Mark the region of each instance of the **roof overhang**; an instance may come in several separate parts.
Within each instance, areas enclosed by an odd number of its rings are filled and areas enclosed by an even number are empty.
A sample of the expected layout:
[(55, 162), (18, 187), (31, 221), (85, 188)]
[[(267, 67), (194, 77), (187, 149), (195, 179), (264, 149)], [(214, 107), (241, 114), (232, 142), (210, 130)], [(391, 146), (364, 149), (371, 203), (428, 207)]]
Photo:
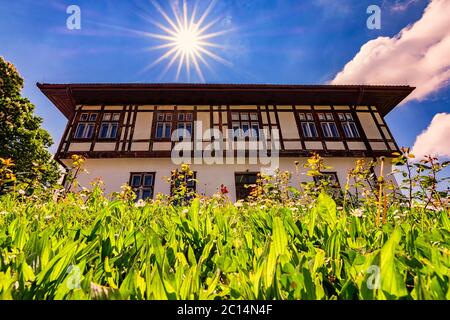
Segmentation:
[(377, 106), (382, 116), (386, 115), (416, 88), (408, 86), (395, 86), (347, 85), (281, 85), (259, 84), (45, 84), (37, 83), (38, 87), (66, 117), (70, 119), (74, 113), (76, 105), (206, 105), (264, 105), (268, 104), (287, 105), (360, 105)]

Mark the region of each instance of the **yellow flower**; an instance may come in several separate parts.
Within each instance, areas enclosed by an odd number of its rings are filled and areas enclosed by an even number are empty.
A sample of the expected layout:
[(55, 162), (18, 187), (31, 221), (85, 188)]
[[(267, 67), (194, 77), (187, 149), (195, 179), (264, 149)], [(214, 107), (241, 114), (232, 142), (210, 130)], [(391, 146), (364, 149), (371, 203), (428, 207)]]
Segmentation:
[(73, 154), (71, 158), (73, 162), (73, 166), (76, 167), (81, 167), (84, 163), (85, 162), (85, 158), (83, 156), (77, 155), (75, 154), (74, 156)]
[(11, 158), (6, 159), (0, 158), (0, 161), (3, 163), (1, 164), (7, 167), (14, 166), (14, 164)]

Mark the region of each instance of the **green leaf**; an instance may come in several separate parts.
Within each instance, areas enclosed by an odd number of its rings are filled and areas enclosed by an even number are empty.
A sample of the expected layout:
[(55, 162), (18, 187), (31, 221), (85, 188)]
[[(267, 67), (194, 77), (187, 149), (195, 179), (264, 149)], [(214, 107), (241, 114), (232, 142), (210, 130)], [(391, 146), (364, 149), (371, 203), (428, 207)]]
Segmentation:
[(165, 286), (162, 280), (161, 274), (158, 266), (156, 265), (153, 271), (153, 277), (151, 287), (147, 288), (147, 290), (152, 290), (153, 295), (153, 299), (158, 300), (167, 300), (168, 298), (168, 294), (166, 291)]
[(199, 233), (199, 218), (200, 202), (199, 198), (195, 198), (192, 202), (190, 210), (192, 224), (196, 232)]
[(312, 271), (313, 276), (317, 271), (317, 270), (323, 266), (325, 259), (325, 251), (320, 249), (317, 249), (312, 270)]
[(328, 195), (323, 192), (319, 195), (316, 207), (319, 212), (321, 219), (325, 220), (332, 230), (335, 226), (337, 221), (336, 214), (336, 204), (332, 198)]
[(276, 256), (289, 253), (288, 248), (288, 237), (285, 230), (283, 223), (280, 218), (281, 217), (275, 217), (273, 221), (273, 229), (272, 242), (271, 251), (273, 247), (273, 249)]
[(402, 236), (401, 229), (397, 227), (393, 232), (388, 240), (384, 245), (381, 250), (380, 255), (380, 273), (381, 289), (385, 297), (389, 299), (400, 298), (408, 295), (408, 292), (406, 288), (405, 282), (396, 265), (396, 261), (395, 256), (396, 249), (401, 240)]

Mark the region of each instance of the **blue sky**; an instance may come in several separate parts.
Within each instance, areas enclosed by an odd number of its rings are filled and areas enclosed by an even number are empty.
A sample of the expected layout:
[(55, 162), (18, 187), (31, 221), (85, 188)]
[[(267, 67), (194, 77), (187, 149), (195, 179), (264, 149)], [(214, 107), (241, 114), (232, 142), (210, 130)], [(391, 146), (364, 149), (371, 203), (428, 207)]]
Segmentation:
[[(207, 59), (213, 71), (203, 68), (207, 83), (264, 83), (323, 84), (331, 81), (358, 52), (364, 43), (381, 36), (392, 37), (405, 27), (420, 19), (429, 1), (413, 0), (385, 0), (379, 1), (347, 0), (218, 0), (208, 19), (218, 17), (219, 21), (213, 31), (231, 29), (229, 33), (217, 37), (212, 41), (225, 45), (224, 49), (212, 48), (214, 52), (229, 61), (231, 65), (225, 65), (211, 59)], [(162, 17), (149, 0), (98, 0), (42, 1), (22, 0), (10, 1), (0, 0), (0, 55), (15, 64), (25, 80), (24, 94), (36, 105), (36, 111), (44, 120), (44, 126), (52, 135), (58, 142), (67, 121), (35, 86), (36, 82), (60, 83), (83, 82), (175, 82), (175, 68), (170, 69), (164, 78), (159, 77), (166, 64), (158, 65), (148, 70), (143, 70), (165, 51), (147, 49), (164, 42), (129, 31), (134, 30), (145, 32), (162, 33), (149, 20), (163, 22)], [(396, 108), (386, 119), (399, 145), (412, 147), (418, 134), (425, 130), (436, 113), (450, 112), (450, 91), (447, 86), (427, 96), (423, 101), (412, 101)], [(382, 29), (370, 31), (366, 26), (367, 15), (366, 10), (370, 4), (378, 4), (382, 10)], [(66, 25), (66, 7), (76, 3), (81, 9), (81, 30), (67, 30)], [(182, 72), (179, 82), (199, 82), (195, 75), (188, 79), (186, 72)], [(169, 11), (168, 0), (158, 0), (163, 7)], [(208, 1), (200, 0), (200, 9), (204, 9)], [(188, 0), (188, 5), (192, 7), (193, 1)]]

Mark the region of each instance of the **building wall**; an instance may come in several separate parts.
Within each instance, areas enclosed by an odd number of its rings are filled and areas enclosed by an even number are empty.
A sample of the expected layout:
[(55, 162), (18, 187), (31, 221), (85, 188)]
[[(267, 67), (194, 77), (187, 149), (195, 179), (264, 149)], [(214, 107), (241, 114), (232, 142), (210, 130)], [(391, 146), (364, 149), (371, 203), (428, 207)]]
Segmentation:
[[(230, 116), (232, 112), (246, 111), (258, 114), (261, 129), (279, 129), (282, 151), (305, 153), (312, 150), (324, 152), (330, 155), (340, 155), (344, 152), (351, 154), (355, 152), (365, 152), (366, 156), (374, 152), (385, 152), (390, 153), (398, 149), (386, 124), (374, 106), (284, 106), (280, 105), (212, 106), (180, 106), (166, 105), (162, 106), (140, 105), (138, 106), (78, 106), (74, 118), (69, 122), (58, 152), (60, 158), (68, 157), (72, 153), (104, 151), (119, 152), (158, 152), (171, 150), (171, 144), (152, 140), (152, 135), (155, 128), (155, 113), (159, 111), (179, 110), (184, 111), (192, 111), (194, 115), (194, 120), (202, 121), (203, 132), (199, 133), (207, 143), (211, 138), (204, 136), (205, 130), (213, 128), (224, 130), (231, 127), (231, 120)], [(345, 139), (341, 130), (339, 139), (327, 139), (323, 137), (313, 140), (304, 137), (299, 126), (298, 112), (334, 112), (335, 116), (338, 112), (351, 112), (358, 124), (361, 137), (357, 139)], [(97, 121), (96, 130), (93, 139), (86, 141), (74, 139), (74, 135), (79, 117), (84, 112), (97, 112), (101, 115), (108, 112), (117, 112), (121, 114), (118, 138), (113, 141), (103, 141), (97, 138), (101, 121)], [(339, 121), (335, 118), (336, 122), (339, 126)]]
[[(80, 186), (90, 188), (91, 186), (90, 182), (99, 177), (105, 184), (105, 193), (108, 194), (119, 191), (121, 186), (129, 182), (131, 172), (156, 172), (155, 178), (154, 195), (159, 193), (170, 194), (170, 189), (169, 184), (166, 179), (170, 176), (170, 172), (178, 167), (169, 159), (152, 159), (138, 158), (132, 159), (122, 158), (120, 159), (87, 159), (84, 166), (88, 173), (81, 174), (78, 179)], [(192, 164), (190, 169), (195, 171), (198, 179), (197, 188), (198, 192), (205, 195), (210, 196), (217, 192), (221, 184), (227, 185), (230, 194), (231, 201), (236, 201), (235, 182), (235, 173), (252, 172), (260, 172), (262, 167), (259, 165), (238, 164), (226, 165), (208, 165), (204, 164), (198, 165)], [(301, 181), (312, 181), (312, 178), (306, 175), (306, 169), (302, 166), (306, 162), (306, 158), (281, 158), (279, 165), (281, 171), (288, 171), (292, 173), (291, 186), (298, 186)], [(356, 158), (325, 158), (325, 164), (333, 167), (328, 172), (336, 172), (342, 188), (345, 184), (348, 171), (354, 167)], [(387, 161), (385, 165), (385, 173), (391, 172), (390, 162)], [(295, 161), (299, 161), (299, 174), (296, 173)], [(70, 160), (64, 160), (65, 164), (69, 164)], [(379, 174), (379, 168), (376, 168), (376, 173)]]
[[(337, 173), (341, 187), (345, 184), (347, 172), (354, 167), (354, 160), (361, 158), (370, 159), (381, 156), (390, 156), (397, 146), (386, 124), (374, 106), (343, 106), (320, 105), (315, 106), (303, 105), (252, 105), (212, 106), (208, 105), (190, 106), (157, 105), (93, 106), (82, 106), (76, 108), (75, 116), (69, 121), (58, 150), (57, 157), (68, 164), (72, 154), (83, 154), (87, 159), (86, 168), (91, 174), (80, 177), (81, 184), (89, 188), (89, 182), (98, 176), (105, 181), (107, 193), (120, 190), (120, 186), (129, 181), (131, 172), (156, 172), (155, 193), (169, 193), (169, 184), (163, 180), (177, 167), (170, 158), (173, 145), (172, 141), (157, 141), (153, 139), (157, 121), (156, 116), (159, 111), (189, 112), (193, 113), (193, 120), (202, 122), (201, 132), (197, 132), (194, 124), (194, 133), (201, 137), (200, 146), (204, 150), (211, 144), (211, 136), (204, 133), (209, 129), (218, 129), (225, 133), (227, 128), (231, 129), (233, 121), (231, 116), (233, 112), (248, 112), (258, 114), (259, 129), (279, 129), (280, 148), (279, 169), (295, 172), (294, 162), (298, 159), (301, 163), (299, 167), (303, 170), (302, 164), (312, 151), (319, 152)], [(213, 195), (222, 183), (228, 186), (234, 201), (235, 193), (234, 173), (239, 172), (260, 172), (260, 166), (256, 164), (210, 165), (193, 164), (192, 169), (197, 172), (197, 177), (200, 181), (197, 186), (198, 192)], [(317, 117), (318, 113), (333, 113), (341, 137), (337, 139), (325, 138), (322, 133), (316, 140), (304, 137), (300, 125), (300, 113), (313, 113), (318, 132), (322, 132)], [(102, 116), (107, 113), (120, 113), (117, 139), (104, 140), (98, 139)], [(93, 112), (99, 114), (95, 124), (95, 131), (91, 139), (73, 139), (82, 113)], [(347, 113), (351, 114), (357, 126), (360, 137), (346, 140), (337, 113)], [(311, 179), (303, 174), (300, 179)], [(269, 135), (269, 141), (273, 141), (274, 137)], [(246, 142), (246, 149), (252, 143)], [(239, 146), (235, 142), (234, 151)]]

